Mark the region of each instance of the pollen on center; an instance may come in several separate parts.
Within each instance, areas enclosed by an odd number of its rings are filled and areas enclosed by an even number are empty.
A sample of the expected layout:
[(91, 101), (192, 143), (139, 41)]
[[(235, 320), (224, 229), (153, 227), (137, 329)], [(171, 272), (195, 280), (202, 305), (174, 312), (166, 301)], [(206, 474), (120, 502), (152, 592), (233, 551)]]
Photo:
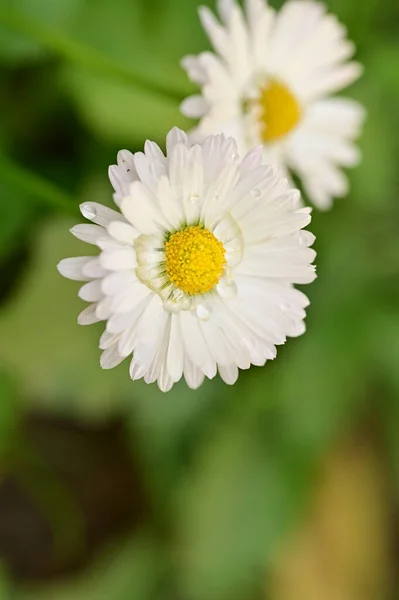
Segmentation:
[(219, 281), (226, 263), (224, 246), (214, 235), (211, 231), (198, 225), (192, 225), (172, 234), (165, 245), (166, 269), (170, 280), (177, 287), (189, 295), (203, 294), (210, 291)]
[(297, 125), (301, 117), (301, 108), (296, 98), (286, 85), (274, 79), (269, 79), (265, 85), (260, 89), (259, 96), (256, 102), (258, 109), (258, 117), (261, 129), (261, 135), (264, 142), (273, 142), (291, 132)]

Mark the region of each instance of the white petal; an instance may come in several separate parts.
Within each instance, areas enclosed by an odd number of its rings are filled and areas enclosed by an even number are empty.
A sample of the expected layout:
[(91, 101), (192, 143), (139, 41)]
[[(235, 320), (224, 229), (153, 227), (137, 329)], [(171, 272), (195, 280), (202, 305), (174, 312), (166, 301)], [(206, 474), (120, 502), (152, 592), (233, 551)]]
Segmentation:
[(219, 373), (224, 382), (230, 385), (232, 385), (237, 381), (238, 375), (238, 370), (237, 366), (233, 364), (234, 365), (224, 366), (219, 365), (218, 368)]
[(363, 71), (362, 65), (356, 62), (351, 62), (336, 68), (323, 74), (314, 80), (313, 84), (308, 87), (307, 98), (315, 98), (336, 92), (346, 87), (360, 77)]
[(126, 248), (120, 249), (110, 252), (102, 252), (99, 258), (101, 266), (105, 269), (110, 270), (121, 270), (134, 269), (137, 265), (135, 254), (133, 248), (127, 247)]
[(121, 355), (126, 356), (133, 352), (140, 340), (138, 332), (138, 323), (147, 306), (149, 301), (148, 296), (138, 303), (137, 303), (133, 310), (129, 312), (129, 326), (120, 337), (118, 344), (118, 350)]
[(111, 347), (112, 346), (117, 343), (118, 339), (120, 338), (120, 334), (112, 334), (105, 330), (102, 335), (99, 342), (99, 348), (103, 350), (104, 350)]
[(115, 191), (114, 198), (115, 203), (120, 207), (121, 200), (127, 195), (128, 195), (130, 183), (138, 178), (134, 156), (129, 150), (122, 150), (118, 152), (117, 159), (118, 164), (109, 166), (109, 178)]
[(181, 103), (180, 108), (181, 111), (185, 116), (193, 118), (199, 118), (205, 114), (209, 107), (208, 102), (200, 95), (195, 95), (188, 97)]
[[(156, 193), (157, 181), (157, 176), (163, 174), (153, 167), (157, 164), (157, 160), (154, 160), (142, 152), (137, 152), (135, 155), (135, 163), (138, 175), (141, 182), (146, 188), (152, 192)], [(163, 162), (158, 163), (161, 167), (161, 171), (165, 172)]]
[(129, 286), (124, 290), (118, 294), (111, 297), (110, 302), (110, 306), (113, 313), (123, 313), (128, 312), (136, 305), (146, 298), (149, 292), (148, 287), (138, 281), (136, 281)]
[(178, 144), (182, 144), (188, 147), (188, 141), (187, 134), (182, 130), (177, 127), (173, 127), (168, 133), (166, 137), (166, 145), (167, 155), (169, 159), (174, 148)]
[(88, 219), (101, 226), (106, 227), (110, 222), (118, 220), (123, 221), (124, 219), (122, 215), (118, 212), (114, 210), (95, 202), (86, 202), (80, 205), (80, 209), (83, 216)]
[(104, 235), (104, 230), (101, 226), (88, 224), (79, 224), (70, 229), (70, 232), (77, 238), (87, 243), (96, 244), (97, 240)]
[(234, 12), (235, 6), (236, 8), (236, 4), (235, 0), (218, 0), (217, 4), (218, 10), (219, 13), (221, 18), (224, 23), (228, 24)]
[(310, 214), (304, 213), (297, 211), (296, 213), (281, 215), (271, 218), (267, 224), (260, 223), (258, 227), (246, 232), (247, 236), (247, 242), (250, 244), (261, 243), (272, 236), (277, 237), (290, 234), (304, 227), (310, 223), (311, 218)]
[(121, 292), (133, 283), (137, 279), (132, 272), (128, 270), (123, 270), (121, 271), (112, 272), (102, 279), (102, 289), (103, 293), (109, 295), (113, 296)]
[(104, 235), (100, 238), (98, 238), (96, 243), (98, 247), (102, 250), (109, 251), (113, 251), (117, 250), (122, 249), (125, 245), (116, 240), (112, 237), (106, 232), (104, 232)]
[(100, 300), (103, 296), (101, 285), (101, 280), (97, 279), (88, 283), (81, 287), (78, 294), (80, 298), (85, 301), (92, 302), (96, 302)]
[(125, 244), (133, 244), (134, 239), (138, 236), (138, 231), (133, 227), (127, 223), (120, 222), (118, 221), (114, 221), (109, 224), (107, 228), (109, 235), (119, 242)]
[(184, 214), (182, 205), (179, 199), (175, 194), (171, 187), (169, 177), (165, 176), (158, 181), (158, 196), (160, 207), (168, 223), (171, 223), (171, 229), (178, 229), (180, 225), (184, 222)]
[(134, 182), (131, 186), (130, 191), (130, 195), (121, 202), (121, 208), (124, 215), (139, 232), (147, 235), (157, 233), (160, 229), (160, 224), (165, 222), (160, 211), (155, 208), (153, 196), (146, 186), (139, 182)]
[(167, 368), (170, 376), (173, 381), (176, 382), (182, 377), (184, 362), (184, 347), (180, 324), (180, 320), (178, 315), (172, 315), (171, 320), (171, 324), (170, 337), (167, 358)]
[(83, 273), (89, 278), (99, 278), (104, 277), (107, 273), (100, 263), (99, 257), (95, 257), (88, 261), (83, 267)]
[(244, 261), (240, 266), (240, 272), (246, 275), (251, 276), (257, 275), (259, 277), (264, 277), (274, 279), (281, 279), (288, 282), (302, 284), (311, 283), (316, 278), (315, 267), (310, 264), (314, 257), (314, 252), (310, 250), (309, 260), (304, 259), (303, 264), (296, 264), (288, 259), (285, 262), (283, 257), (279, 260), (275, 260), (272, 255), (269, 259), (265, 257), (263, 261)]
[(134, 356), (130, 364), (129, 371), (130, 376), (132, 380), (136, 380), (141, 379), (144, 375), (146, 371), (146, 367), (138, 362), (136, 358)]
[(138, 316), (142, 316), (141, 315), (146, 306), (149, 301), (150, 296), (150, 292), (146, 299), (134, 306), (131, 311), (124, 313), (116, 314), (111, 316), (108, 321), (106, 327), (108, 332), (114, 334), (119, 334), (126, 330), (128, 330), (132, 325), (136, 323)]
[(188, 55), (184, 57), (181, 61), (181, 65), (183, 69), (185, 69), (190, 79), (194, 82), (200, 84), (204, 84), (207, 79), (207, 74), (205, 69), (201, 65), (199, 58), (195, 56)]
[(293, 328), (288, 333), (289, 337), (298, 337), (304, 334), (306, 330), (306, 325), (304, 321), (302, 320), (297, 320), (299, 321), (295, 321)]
[(179, 315), (180, 316), (181, 330), (187, 355), (194, 364), (203, 371), (208, 378), (213, 378), (216, 374), (216, 364), (208, 348), (201, 330), (199, 326), (197, 318), (187, 311), (181, 311)]
[(166, 368), (165, 365), (162, 365), (160, 374), (158, 377), (157, 381), (159, 388), (162, 392), (169, 392), (172, 387), (174, 383), (173, 379), (170, 377)]
[(227, 34), (225, 30), (218, 22), (210, 9), (202, 5), (199, 9), (199, 15), (203, 26), (215, 50), (223, 57), (228, 60), (229, 56), (229, 50), (230, 46)]
[(112, 347), (107, 349), (102, 352), (100, 359), (100, 364), (103, 369), (112, 369), (123, 361), (125, 357), (119, 355), (116, 346), (112, 346)]
[(160, 337), (156, 345), (156, 351), (148, 370), (144, 376), (144, 380), (148, 383), (151, 383), (157, 380), (161, 391), (167, 391), (171, 388), (173, 383), (167, 371), (166, 361), (166, 357), (169, 339), (170, 324), (171, 316), (164, 312), (162, 316), (162, 321), (160, 325)]
[(98, 302), (96, 308), (96, 314), (98, 318), (102, 320), (106, 320), (110, 318), (112, 314), (111, 303), (110, 299), (106, 297), (104, 298)]
[(185, 177), (189, 159), (189, 150), (185, 143), (179, 142), (174, 145), (168, 153), (169, 161), (169, 173), (170, 183), (175, 193), (176, 194), (180, 195)]
[(226, 365), (234, 361), (234, 349), (229, 344), (223, 329), (218, 325), (217, 320), (213, 318), (212, 313), (210, 313), (210, 321), (200, 321), (199, 324), (210, 351), (215, 361), (219, 365)]
[(80, 313), (78, 317), (78, 324), (83, 325), (87, 325), (95, 323), (101, 321), (102, 319), (97, 316), (96, 311), (97, 306), (96, 304), (92, 304), (89, 306)]
[(253, 148), (247, 152), (242, 161), (240, 167), (241, 172), (244, 174), (248, 171), (251, 171), (261, 166), (262, 161), (263, 149), (263, 145), (260, 145), (254, 148)]
[(139, 336), (140, 340), (134, 352), (135, 359), (139, 365), (142, 365), (145, 369), (144, 379), (148, 384), (156, 381), (160, 374), (162, 366), (166, 361), (166, 354), (169, 338), (170, 319), (171, 315), (164, 311), (161, 303), (158, 297), (153, 296), (139, 322)]
[(92, 260), (92, 257), (74, 257), (72, 258), (63, 259), (58, 263), (57, 268), (60, 274), (69, 279), (80, 281), (86, 281), (90, 279), (90, 277), (83, 273), (83, 268), (86, 264)]
[(184, 377), (186, 381), (188, 386), (192, 389), (196, 389), (202, 384), (205, 376), (203, 372), (193, 364), (186, 354), (184, 362)]
[(147, 157), (153, 161), (158, 160), (156, 161), (161, 161), (162, 163), (166, 163), (165, 157), (162, 151), (158, 145), (158, 144), (149, 140), (146, 140), (144, 146), (144, 151)]

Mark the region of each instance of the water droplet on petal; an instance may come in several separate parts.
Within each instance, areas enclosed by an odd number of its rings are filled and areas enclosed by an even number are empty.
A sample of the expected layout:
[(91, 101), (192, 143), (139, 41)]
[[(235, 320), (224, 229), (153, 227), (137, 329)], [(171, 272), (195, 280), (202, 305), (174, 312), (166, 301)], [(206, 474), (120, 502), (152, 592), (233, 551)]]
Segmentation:
[(289, 303), (281, 303), (280, 305), (280, 309), (284, 312), (285, 312), (289, 311), (291, 307)]
[(262, 196), (262, 192), (259, 188), (255, 188), (251, 191), (251, 195), (256, 199), (260, 198), (261, 194)]
[(87, 219), (92, 220), (96, 218), (97, 214), (97, 212), (95, 208), (92, 203), (88, 202), (81, 204), (80, 209), (83, 216)]
[(239, 240), (234, 240), (227, 245), (226, 245), (229, 251), (232, 252), (240, 252), (242, 249), (242, 245)]
[(232, 153), (231, 157), (233, 160), (237, 160), (239, 158), (239, 154), (235, 152), (233, 153)]
[(198, 194), (191, 194), (189, 198), (190, 200), (193, 204), (197, 203), (200, 199), (200, 195)]
[(178, 289), (174, 289), (167, 299), (164, 302), (164, 306), (165, 310), (173, 313), (177, 313), (183, 310), (189, 310), (191, 302), (189, 297), (185, 293)]
[(231, 279), (225, 277), (221, 279), (221, 280), (217, 286), (217, 290), (220, 296), (226, 298), (230, 298), (234, 297), (237, 293), (237, 287), (235, 282)]
[(209, 320), (210, 316), (210, 312), (204, 305), (200, 304), (196, 306), (196, 312), (197, 316), (200, 320), (205, 321)]

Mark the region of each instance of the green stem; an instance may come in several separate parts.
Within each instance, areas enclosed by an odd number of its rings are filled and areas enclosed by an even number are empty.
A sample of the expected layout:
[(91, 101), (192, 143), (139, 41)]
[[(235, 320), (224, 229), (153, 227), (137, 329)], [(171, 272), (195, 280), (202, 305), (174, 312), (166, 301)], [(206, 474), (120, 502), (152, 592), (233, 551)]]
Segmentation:
[(43, 177), (15, 163), (4, 156), (0, 156), (0, 180), (25, 193), (43, 201), (54, 208), (61, 209), (76, 216), (78, 212), (78, 208), (76, 200), (54, 184)]
[(111, 78), (117, 79), (122, 82), (163, 97), (167, 97), (175, 102), (183, 100), (181, 95), (174, 89), (146, 79), (132, 71), (127, 67), (115, 61), (94, 48), (90, 47), (79, 41), (69, 37), (61, 32), (38, 21), (9, 8), (4, 4), (0, 8), (0, 23), (5, 26), (18, 32), (34, 40), (52, 52), (73, 63)]

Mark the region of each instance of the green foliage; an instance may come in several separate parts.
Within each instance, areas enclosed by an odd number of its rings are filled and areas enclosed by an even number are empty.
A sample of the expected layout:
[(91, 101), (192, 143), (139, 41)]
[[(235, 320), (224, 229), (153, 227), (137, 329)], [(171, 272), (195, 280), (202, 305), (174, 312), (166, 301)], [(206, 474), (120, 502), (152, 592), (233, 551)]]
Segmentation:
[(241, 410), (226, 422), (221, 423), (203, 446), (184, 487), (178, 508), (181, 540), (182, 584), (188, 598), (198, 599), (229, 598), (241, 598), (261, 578), (265, 568), (276, 556), (282, 539), (292, 525), (302, 505), (304, 489), (309, 482), (309, 465), (303, 455), (292, 452), (283, 436), (278, 437), (281, 427), (279, 416), (270, 411), (262, 418), (244, 418), (247, 411)]
[[(364, 78), (347, 93), (364, 103), (369, 114), (360, 144), (364, 156), (361, 166), (350, 173), (352, 190), (349, 198), (338, 201), (330, 214), (313, 214), (312, 230), (317, 235), (318, 279), (307, 291), (311, 299), (307, 334), (281, 348), (276, 362), (243, 374), (232, 389), (215, 379), (192, 393), (182, 382), (165, 396), (156, 387), (129, 381), (126, 363), (111, 371), (100, 370), (98, 342), (102, 326), (77, 327), (76, 317), (85, 304), (76, 297), (77, 284), (61, 279), (54, 266), (63, 257), (90, 253), (89, 248), (72, 238), (67, 230), (76, 223), (66, 213), (87, 199), (111, 204), (111, 192), (105, 173), (120, 146), (140, 149), (146, 137), (162, 142), (166, 132), (174, 124), (187, 128), (193, 125), (179, 114), (178, 99), (194, 89), (177, 63), (183, 55), (209, 48), (196, 14), (197, 0), (88, 0), (18, 0), (10, 6), (0, 4), (1, 117), (0, 206), (0, 262), (3, 302), (0, 315), (0, 458), (7, 453), (15, 437), (21, 405), (13, 383), (17, 380), (24, 411), (39, 409), (95, 422), (115, 414), (125, 417), (127, 443), (138, 454), (153, 513), (148, 529), (105, 553), (87, 573), (70, 582), (33, 590), (12, 590), (14, 600), (122, 600), (184, 597), (190, 600), (246, 599), (256, 590), (290, 532), (300, 522), (318, 468), (328, 450), (366, 417), (375, 423), (398, 484), (399, 452), (397, 437), (399, 383), (398, 192), (397, 157), (399, 149), (397, 6), (391, 2), (332, 0), (328, 5), (346, 24), (359, 49), (359, 59), (366, 66)], [(64, 127), (73, 141), (65, 151), (63, 137), (56, 136)], [(75, 199), (59, 190), (79, 190)], [(5, 157), (17, 158), (28, 170)]]

